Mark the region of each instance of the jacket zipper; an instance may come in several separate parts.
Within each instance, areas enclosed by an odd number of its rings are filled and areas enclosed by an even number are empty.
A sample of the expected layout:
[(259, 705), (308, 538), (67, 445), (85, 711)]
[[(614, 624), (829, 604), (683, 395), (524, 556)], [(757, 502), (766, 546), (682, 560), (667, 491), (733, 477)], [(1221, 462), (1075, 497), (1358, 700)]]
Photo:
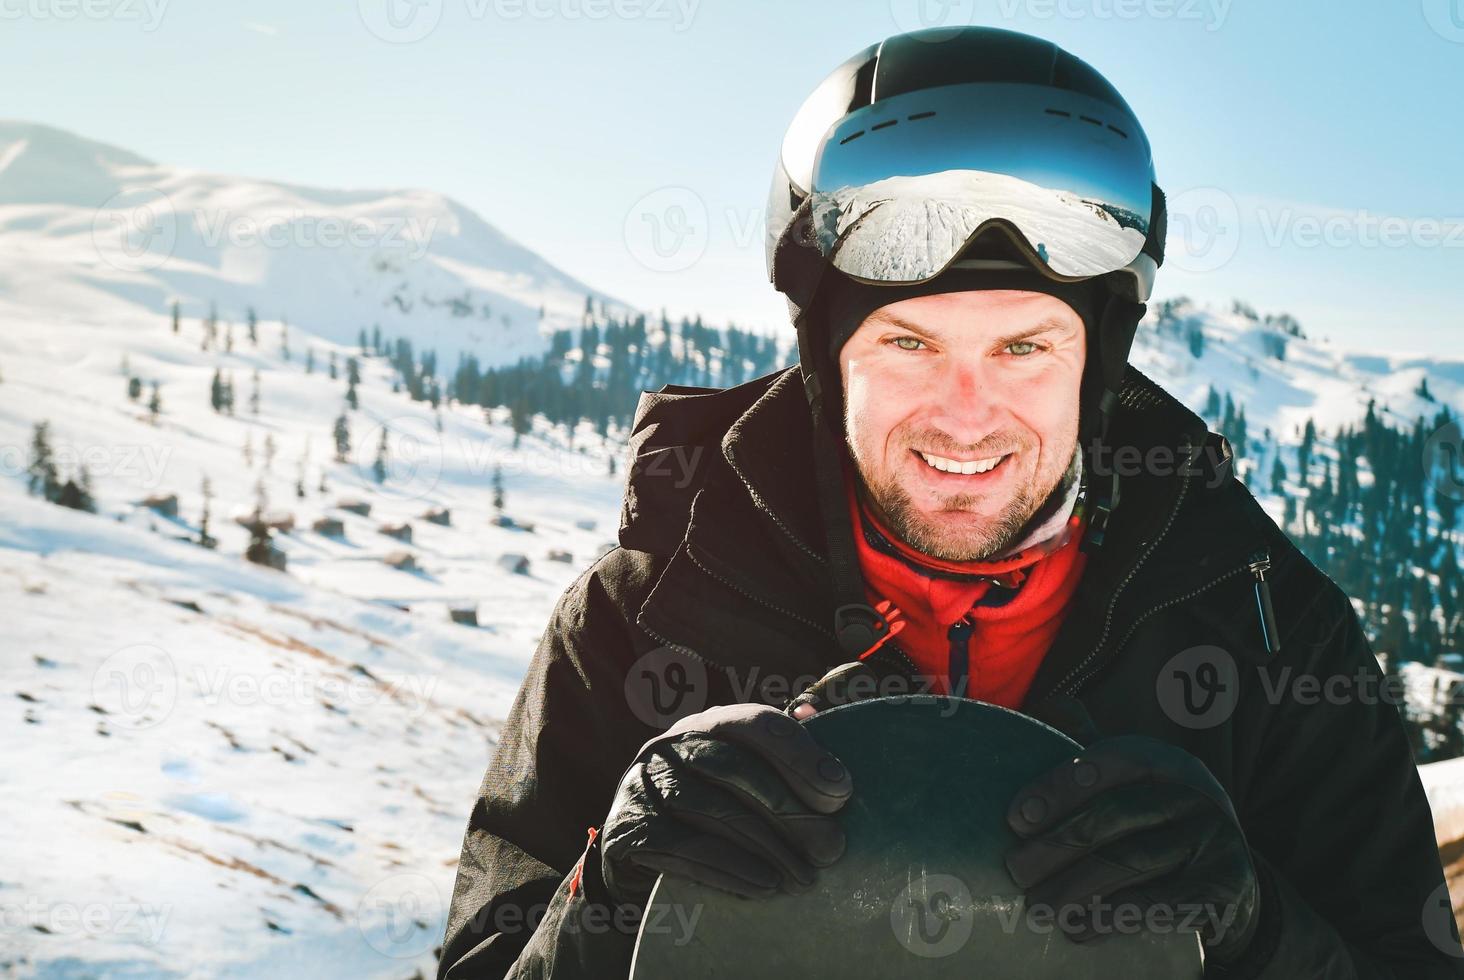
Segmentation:
[(967, 697), (967, 688), (969, 681), (969, 644), (974, 625), (968, 620), (963, 618), (952, 625), (948, 630), (949, 648), (948, 675), (948, 692), (952, 697), (961, 698)]
[[(1054, 690), (1066, 689), (1066, 693), (1073, 696), (1090, 675), (1081, 673), (1087, 665), (1098, 656), (1110, 632), (1118, 599), (1124, 589), (1158, 546), (1173, 524), (1187, 492), (1190, 481), (1186, 480), (1180, 484), (1180, 489), (1165, 525), (1114, 590), (1106, 609), (1103, 629), (1097, 642), (1091, 651), (1055, 686)], [(1069, 682), (1074, 683), (1068, 688)]]
[(1253, 555), (1248, 567), (1255, 578), (1255, 592), (1259, 617), (1261, 622), (1263, 643), (1268, 654), (1274, 655), (1280, 652), (1279, 637), (1275, 622), (1274, 609), (1269, 584), (1264, 574), (1271, 569), (1271, 560), (1268, 551), (1264, 549)]

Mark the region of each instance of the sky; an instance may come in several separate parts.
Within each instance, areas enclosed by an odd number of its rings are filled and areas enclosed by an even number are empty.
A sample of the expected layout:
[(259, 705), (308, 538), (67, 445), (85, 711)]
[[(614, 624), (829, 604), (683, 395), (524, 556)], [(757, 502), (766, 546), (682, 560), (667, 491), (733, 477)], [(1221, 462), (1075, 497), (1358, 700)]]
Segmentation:
[(762, 213), (781, 135), (805, 96), (836, 65), (871, 43), (905, 30), (974, 22), (1051, 38), (1104, 73), (1133, 107), (1152, 144), (1158, 180), (1171, 199), (1170, 258), (1157, 276), (1155, 300), (1184, 295), (1221, 307), (1241, 298), (1262, 313), (1291, 313), (1309, 334), (1357, 348), (1459, 354), (1464, 266), (1464, 128), (1458, 125), (1457, 94), (1464, 89), (1464, 0), (901, 0), (109, 0), (0, 0), (0, 116), (49, 124), (177, 166), (308, 184), (356, 188), (422, 187), (450, 194), (573, 276), (638, 307), (769, 329), (787, 329), (786, 305), (765, 278)]

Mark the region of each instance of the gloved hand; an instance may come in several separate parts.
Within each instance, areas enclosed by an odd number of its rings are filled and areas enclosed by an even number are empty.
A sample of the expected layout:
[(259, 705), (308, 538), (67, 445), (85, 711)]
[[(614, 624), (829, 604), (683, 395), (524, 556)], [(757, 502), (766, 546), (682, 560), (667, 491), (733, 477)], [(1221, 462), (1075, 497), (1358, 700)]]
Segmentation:
[(1144, 916), (1169, 916), (1168, 928), (1198, 927), (1209, 963), (1232, 964), (1245, 952), (1259, 920), (1259, 887), (1251, 855), (1230, 798), (1200, 760), (1172, 744), (1142, 736), (1119, 736), (1099, 740), (1060, 766), (1029, 783), (1011, 801), (1007, 823), (1025, 841), (1006, 856), (1006, 866), (1016, 884), (1025, 890), (1029, 909), (1045, 906), (1058, 912), (1057, 924), (1064, 925), (1064, 916), (1099, 899), (1106, 924), (1081, 915), (1070, 937), (1082, 943), (1113, 930), (1113, 909), (1129, 906), (1144, 910)]
[(619, 903), (644, 906), (659, 873), (678, 875), (745, 897), (764, 897), (781, 890), (796, 894), (813, 886), (816, 868), (829, 866), (844, 853), (845, 836), (834, 814), (852, 793), (852, 779), (841, 761), (821, 748), (797, 721), (773, 707), (757, 704), (718, 706), (682, 719), (664, 733), (646, 742), (623, 777), (601, 833), (601, 875), (611, 897)]

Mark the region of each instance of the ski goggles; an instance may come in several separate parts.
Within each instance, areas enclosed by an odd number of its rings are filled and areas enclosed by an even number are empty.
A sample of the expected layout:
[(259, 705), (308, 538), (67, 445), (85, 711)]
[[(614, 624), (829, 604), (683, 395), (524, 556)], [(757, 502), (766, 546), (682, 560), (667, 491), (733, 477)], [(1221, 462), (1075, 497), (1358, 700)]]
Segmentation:
[[(1082, 279), (1125, 270), (1131, 274), (1133, 299), (1146, 301), (1162, 254), (1162, 196), (1156, 187), (1148, 140), (1129, 109), (1081, 93), (1022, 83), (965, 83), (894, 95), (849, 112), (827, 131), (816, 151), (809, 197), (812, 242), (831, 264), (850, 277), (875, 283), (910, 283), (928, 280), (948, 268), (974, 239), (997, 228), (1029, 259), (1060, 279)], [(967, 258), (959, 266), (991, 264)]]

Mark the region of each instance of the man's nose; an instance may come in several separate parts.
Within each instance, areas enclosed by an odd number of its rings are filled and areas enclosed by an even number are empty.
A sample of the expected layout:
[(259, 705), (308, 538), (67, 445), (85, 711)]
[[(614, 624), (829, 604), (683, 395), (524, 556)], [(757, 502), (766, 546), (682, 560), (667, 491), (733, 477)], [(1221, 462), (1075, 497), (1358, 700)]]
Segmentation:
[(951, 359), (943, 367), (936, 392), (941, 408), (930, 420), (956, 443), (973, 445), (981, 441), (995, 428), (1003, 406), (1003, 397), (996, 374), (985, 357)]

